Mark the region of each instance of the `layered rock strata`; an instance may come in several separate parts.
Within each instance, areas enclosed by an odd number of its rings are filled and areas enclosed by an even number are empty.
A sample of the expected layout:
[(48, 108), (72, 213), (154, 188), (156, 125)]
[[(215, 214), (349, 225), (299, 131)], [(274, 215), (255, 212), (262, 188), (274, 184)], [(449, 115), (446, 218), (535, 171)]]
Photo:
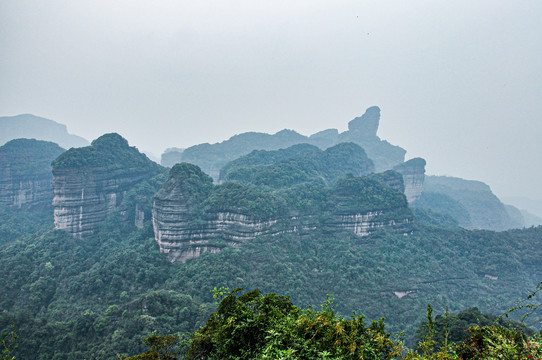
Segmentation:
[(394, 170), (399, 173), (403, 176), (404, 192), (407, 198), (409, 204), (415, 202), (420, 196), (423, 190), (425, 175), (425, 169), (426, 161), (421, 158), (414, 158), (394, 167)]
[(53, 190), (54, 224), (55, 228), (69, 232), (77, 238), (84, 238), (92, 235), (103, 222), (110, 215), (119, 207), (126, 192), (137, 183), (149, 177), (149, 173), (132, 169), (126, 174), (125, 169), (113, 171), (99, 168), (91, 168), (84, 171), (65, 169), (54, 170)]
[[(126, 140), (116, 134), (107, 134), (94, 141), (91, 146), (85, 148), (71, 149), (55, 160), (53, 164), (53, 190), (54, 224), (55, 228), (66, 231), (77, 238), (85, 238), (95, 233), (98, 228), (120, 205), (127, 191), (142, 181), (155, 175), (159, 167), (134, 148), (129, 146)], [(142, 226), (142, 219), (136, 208), (136, 215), (135, 224)]]
[[(372, 211), (355, 211), (356, 203), (350, 199), (339, 210), (317, 216), (309, 214), (288, 215), (292, 211), (280, 211), (266, 218), (259, 218), (236, 211), (200, 211), (193, 208), (201, 206), (209, 198), (214, 197), (213, 188), (203, 174), (198, 174), (199, 168), (194, 170), (192, 165), (185, 165), (185, 171), (191, 175), (180, 175), (179, 168), (182, 164), (175, 166), (169, 179), (155, 196), (153, 201), (152, 216), (155, 238), (161, 251), (171, 262), (181, 262), (198, 257), (204, 252), (217, 252), (225, 246), (233, 246), (260, 236), (274, 236), (288, 233), (307, 234), (317, 230), (334, 233), (346, 231), (359, 236), (366, 236), (378, 229), (385, 227), (394, 228), (403, 233), (409, 232), (407, 225), (411, 222), (412, 218), (403, 195), (393, 189), (386, 187), (387, 191), (393, 194), (394, 201), (399, 200), (399, 205), (404, 211), (395, 212), (396, 209), (383, 209)], [(202, 179), (202, 185), (194, 185), (197, 178)], [(194, 201), (193, 194), (198, 194), (198, 202)], [(372, 185), (378, 186), (379, 182), (370, 180)], [(226, 196), (231, 198), (237, 196), (239, 193)], [(233, 189), (242, 189), (239, 185)]]
[(50, 204), (53, 196), (51, 183), (53, 177), (51, 167), (51, 162), (65, 150), (56, 144), (49, 142), (30, 139), (17, 139), (9, 142), (0, 148), (0, 207), (19, 208), (41, 204)]

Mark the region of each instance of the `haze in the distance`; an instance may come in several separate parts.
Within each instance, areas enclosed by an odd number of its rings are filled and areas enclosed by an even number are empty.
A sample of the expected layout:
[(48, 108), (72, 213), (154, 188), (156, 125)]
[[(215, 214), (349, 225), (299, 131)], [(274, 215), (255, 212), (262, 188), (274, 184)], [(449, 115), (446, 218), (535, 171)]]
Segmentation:
[(198, 143), (222, 141), (237, 133), (249, 131), (275, 132), (288, 127), (306, 135), (328, 128), (346, 129), (346, 123), (374, 104), (383, 109), (379, 136), (408, 150), (407, 158), (421, 156), (427, 160), (429, 174), (451, 175), (487, 182), (498, 195), (541, 198), (542, 158), (542, 25), (542, 2), (536, 1), (287, 1), (69, 1), (8, 0), (0, 2), (0, 116), (33, 113), (67, 125), (69, 131), (91, 140), (106, 132), (119, 132), (134, 145), (158, 155), (167, 147), (187, 147)]

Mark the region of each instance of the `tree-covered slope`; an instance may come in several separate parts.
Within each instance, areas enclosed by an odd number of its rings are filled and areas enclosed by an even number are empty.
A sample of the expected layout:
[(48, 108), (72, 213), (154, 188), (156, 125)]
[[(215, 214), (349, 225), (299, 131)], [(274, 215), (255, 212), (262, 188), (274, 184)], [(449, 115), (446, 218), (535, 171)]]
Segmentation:
[(4, 177), (5, 173), (9, 172), (11, 177), (16, 180), (28, 180), (47, 176), (52, 179), (51, 166), (51, 162), (66, 150), (52, 142), (21, 138), (10, 141), (0, 147), (0, 177)]
[(361, 116), (354, 119), (348, 123), (348, 131), (340, 133), (335, 129), (330, 129), (319, 132), (308, 137), (291, 130), (283, 130), (273, 135), (262, 133), (249, 132), (236, 135), (220, 143), (212, 144), (205, 143), (182, 150), (171, 149), (162, 155), (162, 165), (171, 167), (177, 163), (186, 162), (196, 164), (215, 179), (219, 178), (219, 172), (228, 162), (247, 154), (254, 150), (274, 150), (286, 148), (296, 144), (306, 143), (314, 145), (324, 149), (339, 143), (348, 142), (353, 142), (363, 147), (379, 172), (390, 169), (404, 161), (405, 150), (382, 140), (376, 135), (380, 119), (380, 109), (376, 107), (371, 107)]
[(329, 187), (347, 174), (359, 176), (367, 175), (374, 172), (374, 165), (360, 146), (353, 143), (342, 143), (322, 151), (309, 145), (298, 145), (282, 150), (268, 152), (264, 151), (253, 152), (230, 163), (222, 170), (222, 181), (234, 181), (242, 183), (275, 188), (282, 188), (313, 181), (322, 181)]
[[(471, 229), (488, 229), (500, 231), (512, 228), (519, 228), (523, 226), (523, 222), (519, 222), (509, 215), (501, 201), (494, 195), (488, 185), (478, 181), (466, 180), (458, 178), (442, 176), (426, 176), (422, 196), (415, 206), (429, 209), (433, 211), (450, 215), (457, 218), (460, 226)], [(461, 208), (465, 208), (466, 214)]]
[(72, 169), (84, 169), (103, 168), (112, 170), (121, 169), (137, 169), (142, 172), (147, 170), (158, 172), (161, 167), (152, 161), (145, 155), (137, 150), (137, 148), (129, 146), (127, 140), (118, 134), (114, 133), (110, 133), (101, 136), (92, 142), (90, 146), (79, 148), (74, 148), (67, 151), (53, 161), (53, 170)]
[(185, 264), (170, 264), (158, 251), (149, 224), (142, 230), (127, 227), (118, 219), (113, 219), (93, 238), (82, 243), (59, 231), (23, 237), (14, 242), (0, 246), (0, 270), (4, 275), (0, 281), (0, 324), (4, 327), (15, 322), (21, 336), (21, 354), (35, 351), (45, 359), (56, 353), (67, 359), (87, 358), (98, 353), (112, 355), (117, 351), (132, 354), (141, 350), (140, 339), (156, 330), (162, 333), (190, 331), (207, 316), (214, 302), (209, 291), (216, 286), (258, 288), (265, 292), (290, 293), (293, 303), (300, 306), (318, 305), (329, 295), (334, 297), (338, 313), (348, 315), (355, 311), (372, 319), (384, 316), (391, 331), (406, 330), (409, 337), (422, 318), (428, 301), (441, 314), (447, 304), (454, 313), (475, 305), (485, 312), (503, 313), (532, 290), (542, 276), (540, 267), (542, 227), (498, 233), (487, 231), (448, 230), (419, 227), (409, 237), (382, 230), (362, 239), (345, 233), (333, 234), (318, 231), (308, 235), (284, 235), (276, 237), (261, 237), (237, 247), (226, 248), (216, 255), (208, 253)]
[(208, 174), (216, 178), (218, 177), (220, 169), (228, 162), (258, 149), (269, 150), (274, 150), (291, 146), (296, 144), (308, 142), (306, 137), (292, 130), (282, 130), (273, 135), (264, 133), (249, 132), (236, 135), (220, 143), (212, 144), (205, 143), (193, 146), (183, 150), (182, 152), (173, 150), (168, 152), (167, 156), (163, 156), (162, 165), (171, 167), (177, 163), (183, 162), (187, 162), (195, 164), (201, 167)]
[(311, 154), (320, 153), (321, 151), (318, 147), (308, 144), (298, 144), (286, 148), (273, 151), (269, 150), (255, 150), (250, 153), (227, 163), (220, 171), (219, 180), (224, 181), (228, 176), (229, 172), (239, 168), (255, 166), (270, 165), (282, 161), (297, 157), (302, 157)]

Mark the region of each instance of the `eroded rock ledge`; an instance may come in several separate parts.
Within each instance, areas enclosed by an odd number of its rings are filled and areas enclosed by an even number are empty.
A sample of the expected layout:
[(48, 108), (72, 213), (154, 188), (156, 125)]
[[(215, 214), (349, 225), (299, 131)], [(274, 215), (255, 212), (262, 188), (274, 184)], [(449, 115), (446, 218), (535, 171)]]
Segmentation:
[[(111, 213), (118, 208), (127, 191), (140, 182), (153, 176), (159, 171), (159, 166), (150, 160), (133, 147), (129, 147), (127, 141), (117, 134), (106, 134), (92, 142), (92, 146), (68, 150), (53, 162), (53, 190), (54, 224), (56, 229), (64, 230), (78, 238), (84, 238), (92, 235)], [(136, 226), (142, 222), (141, 214), (136, 211), (136, 219), (134, 219)]]
[[(181, 262), (198, 257), (204, 252), (217, 252), (225, 246), (233, 246), (263, 235), (273, 236), (288, 233), (296, 233), (303, 234), (318, 230), (334, 233), (345, 231), (361, 236), (366, 236), (377, 229), (384, 227), (390, 227), (404, 233), (408, 232), (412, 216), (404, 196), (398, 191), (373, 178), (348, 177), (331, 189), (320, 189), (314, 198), (328, 197), (323, 202), (333, 200), (336, 206), (322, 214), (317, 215), (302, 211), (294, 206), (284, 207), (276, 193), (260, 194), (253, 188), (237, 184), (228, 183), (216, 186), (212, 186), (212, 179), (201, 171), (197, 166), (188, 164), (177, 164), (171, 171), (169, 178), (153, 200), (152, 216), (155, 238), (161, 251), (171, 262)], [(259, 208), (248, 212), (243, 206), (254, 206), (255, 202)], [(355, 191), (356, 195), (350, 196), (349, 191)], [(261, 212), (261, 208), (266, 208), (266, 213)], [(249, 216), (248, 213), (261, 216)]]
[(404, 192), (407, 198), (409, 204), (415, 202), (420, 196), (423, 190), (424, 181), (425, 177), (425, 169), (426, 161), (421, 158), (414, 158), (394, 167), (394, 170), (401, 174), (403, 177), (404, 188)]

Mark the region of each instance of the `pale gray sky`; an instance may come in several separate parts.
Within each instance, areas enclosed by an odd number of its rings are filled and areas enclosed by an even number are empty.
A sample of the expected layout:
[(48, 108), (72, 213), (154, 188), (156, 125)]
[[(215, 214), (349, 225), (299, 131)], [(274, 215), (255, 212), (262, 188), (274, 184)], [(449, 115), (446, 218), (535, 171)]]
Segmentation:
[(452, 175), (487, 182), (498, 195), (542, 197), (542, 20), (542, 1), (459, 0), (329, 1), (205, 1), (1, 0), (0, 5), (0, 116), (30, 113), (67, 124), (69, 131), (91, 140), (105, 132), (118, 132), (139, 148), (159, 155), (167, 147), (185, 147), (203, 142), (217, 142), (244, 131), (276, 132), (286, 127), (307, 135), (327, 128), (346, 129), (347, 122), (374, 104), (382, 107), (380, 137), (408, 149), (407, 158), (421, 156), (428, 161), (428, 173)]

